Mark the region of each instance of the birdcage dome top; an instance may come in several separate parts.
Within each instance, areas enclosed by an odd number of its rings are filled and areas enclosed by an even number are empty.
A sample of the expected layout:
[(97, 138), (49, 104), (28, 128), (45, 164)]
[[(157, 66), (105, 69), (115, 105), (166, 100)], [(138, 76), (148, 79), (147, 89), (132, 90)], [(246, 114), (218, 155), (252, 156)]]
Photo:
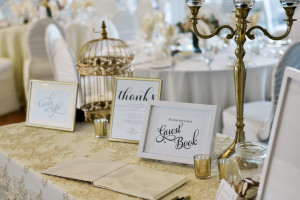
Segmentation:
[(133, 54), (131, 50), (127, 44), (123, 41), (119, 39), (109, 38), (107, 35), (106, 28), (104, 20), (102, 23), (101, 38), (89, 41), (81, 47), (80, 51), (77, 58), (78, 73), (82, 75), (95, 75), (99, 76), (104, 75), (115, 75), (122, 74), (131, 67), (132, 59), (133, 61)]

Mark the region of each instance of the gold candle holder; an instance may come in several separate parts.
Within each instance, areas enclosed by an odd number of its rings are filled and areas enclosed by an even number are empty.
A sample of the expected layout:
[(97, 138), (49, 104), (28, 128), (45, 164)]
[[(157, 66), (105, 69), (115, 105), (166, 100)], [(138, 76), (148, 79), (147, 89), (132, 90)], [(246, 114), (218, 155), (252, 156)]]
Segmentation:
[(99, 119), (95, 119), (94, 122), (95, 133), (97, 138), (105, 137), (107, 136), (107, 132), (108, 120), (106, 118), (103, 118)]
[(228, 25), (224, 25), (217, 28), (209, 35), (203, 35), (198, 31), (197, 26), (198, 20), (201, 19), (197, 16), (200, 9), (204, 5), (205, 0), (187, 0), (187, 3), (190, 9), (192, 15), (189, 19), (191, 20), (192, 24), (192, 28), (195, 35), (203, 39), (208, 39), (216, 35), (223, 29), (228, 29), (230, 33), (226, 36), (228, 40), (234, 38), (237, 45), (237, 47), (235, 51), (236, 59), (233, 72), (234, 74), (235, 92), (236, 102), (236, 132), (234, 141), (225, 151), (220, 154), (219, 158), (229, 158), (235, 151), (235, 147), (237, 143), (242, 142), (246, 140), (245, 136), (244, 127), (244, 96), (246, 77), (246, 68), (244, 63), (243, 58), (245, 54), (244, 44), (246, 41), (246, 36), (251, 40), (255, 39), (253, 30), (259, 30), (263, 32), (265, 36), (273, 40), (279, 40), (283, 39), (289, 35), (292, 26), (294, 21), (297, 21), (293, 17), (295, 10), (299, 3), (299, 0), (280, 0), (282, 5), (285, 10), (287, 17), (284, 21), (286, 21), (287, 27), (286, 32), (282, 35), (277, 37), (272, 35), (265, 29), (259, 26), (253, 26), (248, 29), (247, 25), (250, 23), (247, 19), (249, 13), (251, 9), (255, 2), (255, 0), (234, 0), (235, 7), (235, 11), (232, 11), (235, 13), (236, 23), (234, 27)]
[(194, 156), (194, 160), (195, 176), (200, 179), (206, 179), (211, 177), (211, 159), (210, 155), (206, 154), (198, 154)]
[(219, 159), (218, 160), (218, 164), (219, 176), (219, 180), (225, 179), (225, 181), (227, 177), (226, 176), (226, 165), (227, 159), (223, 158)]

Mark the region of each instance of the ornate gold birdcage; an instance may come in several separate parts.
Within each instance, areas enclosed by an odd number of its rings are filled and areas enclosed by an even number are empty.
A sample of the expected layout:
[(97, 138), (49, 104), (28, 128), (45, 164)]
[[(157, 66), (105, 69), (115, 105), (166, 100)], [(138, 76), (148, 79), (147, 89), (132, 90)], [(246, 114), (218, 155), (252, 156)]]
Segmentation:
[(113, 96), (114, 78), (116, 76), (127, 76), (131, 77), (133, 69), (131, 65), (133, 58), (133, 54), (129, 47), (126, 43), (119, 39), (108, 38), (106, 30), (105, 22), (102, 22), (101, 38), (92, 40), (86, 43), (85, 45), (81, 47), (77, 60), (77, 71), (80, 76), (80, 93), (82, 101), (81, 109), (85, 111), (85, 120), (90, 121), (101, 118), (109, 118), (111, 111), (111, 105)]

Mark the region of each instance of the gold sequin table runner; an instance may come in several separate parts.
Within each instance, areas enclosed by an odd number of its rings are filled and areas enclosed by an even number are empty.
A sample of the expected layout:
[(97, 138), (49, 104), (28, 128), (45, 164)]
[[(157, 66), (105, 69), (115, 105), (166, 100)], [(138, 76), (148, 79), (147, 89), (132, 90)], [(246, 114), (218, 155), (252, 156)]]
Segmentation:
[[(114, 200), (139, 199), (134, 197), (111, 191), (95, 187), (88, 183), (40, 174), (42, 171), (54, 166), (64, 161), (78, 157), (83, 157), (96, 158), (136, 164), (162, 171), (188, 176), (188, 183), (167, 195), (162, 199), (170, 199), (176, 196), (191, 196), (193, 200), (206, 200), (215, 199), (216, 194), (219, 184), (217, 166), (213, 163), (212, 172), (212, 178), (205, 180), (196, 179), (194, 173), (194, 168), (190, 166), (152, 160), (141, 159), (137, 157), (137, 153), (138, 145), (118, 142), (110, 142), (106, 138), (100, 139), (95, 137), (93, 124), (89, 123), (76, 123), (75, 132), (69, 132), (29, 127), (25, 126), (25, 123), (20, 123), (0, 127), (0, 199), (17, 199), (44, 200), (48, 199), (52, 200), (65, 199), (63, 200), (80, 199), (88, 200), (92, 199), (105, 200), (105, 199)], [(232, 138), (217, 134), (214, 156), (218, 154), (227, 146), (232, 142)]]

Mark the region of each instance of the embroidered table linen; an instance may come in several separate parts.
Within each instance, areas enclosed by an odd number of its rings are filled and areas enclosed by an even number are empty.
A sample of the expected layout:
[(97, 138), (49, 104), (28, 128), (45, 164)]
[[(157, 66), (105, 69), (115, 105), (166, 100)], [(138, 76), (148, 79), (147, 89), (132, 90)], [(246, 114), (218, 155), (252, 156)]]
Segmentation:
[[(162, 199), (170, 199), (176, 196), (191, 196), (193, 200), (204, 199), (204, 200), (215, 199), (216, 193), (219, 185), (218, 172), (216, 165), (212, 167), (212, 178), (205, 180), (196, 179), (194, 172), (194, 168), (190, 166), (152, 160), (138, 159), (137, 154), (138, 145), (134, 144), (118, 142), (110, 142), (105, 138), (99, 139), (95, 137), (93, 124), (89, 123), (76, 123), (75, 132), (68, 132), (30, 127), (25, 126), (25, 123), (19, 123), (0, 127), (0, 199), (88, 199), (123, 199), (139, 199), (134, 197), (104, 189), (94, 187), (88, 183), (84, 182), (40, 174), (42, 171), (54, 166), (64, 161), (78, 157), (86, 157), (90, 158), (110, 160), (139, 165), (162, 171), (188, 176), (188, 183), (164, 197)], [(215, 146), (214, 157), (232, 142), (232, 138), (218, 134)]]

